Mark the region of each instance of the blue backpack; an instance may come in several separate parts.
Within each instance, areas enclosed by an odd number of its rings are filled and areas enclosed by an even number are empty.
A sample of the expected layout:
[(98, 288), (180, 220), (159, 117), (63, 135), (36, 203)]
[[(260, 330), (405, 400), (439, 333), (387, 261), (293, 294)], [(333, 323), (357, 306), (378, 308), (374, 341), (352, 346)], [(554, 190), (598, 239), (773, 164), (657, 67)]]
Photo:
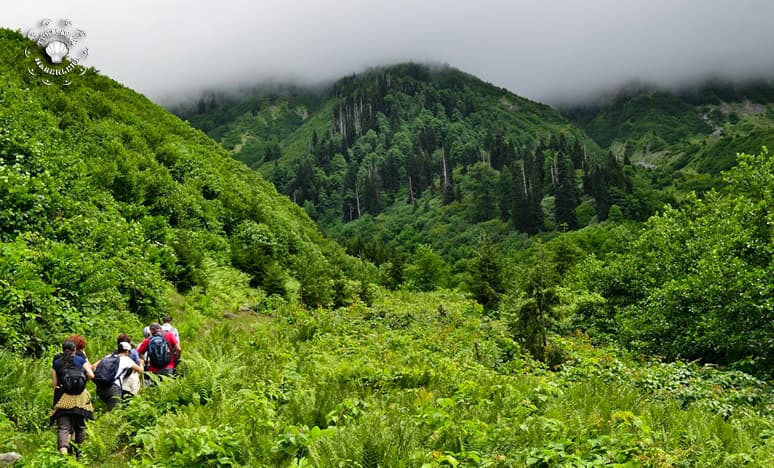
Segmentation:
[(120, 360), (120, 356), (115, 353), (112, 353), (102, 359), (96, 369), (95, 369), (93, 381), (99, 387), (110, 387), (114, 382), (117, 376)]
[(150, 338), (148, 346), (148, 356), (151, 363), (155, 368), (164, 368), (171, 362), (171, 353), (167, 341), (163, 335), (155, 335)]

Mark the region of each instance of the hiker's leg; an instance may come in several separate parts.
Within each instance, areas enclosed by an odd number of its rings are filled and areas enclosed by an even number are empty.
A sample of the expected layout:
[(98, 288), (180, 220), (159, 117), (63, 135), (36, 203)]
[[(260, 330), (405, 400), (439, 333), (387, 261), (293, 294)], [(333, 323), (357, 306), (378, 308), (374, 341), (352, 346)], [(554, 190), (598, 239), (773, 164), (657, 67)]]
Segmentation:
[(67, 455), (68, 451), (71, 431), (73, 427), (71, 422), (71, 418), (68, 414), (57, 418), (57, 436), (58, 448), (60, 452)]
[(86, 435), (86, 428), (85, 417), (78, 415), (73, 415), (71, 418), (72, 422), (75, 432), (75, 442), (80, 445), (85, 441)]
[(73, 443), (71, 443), (72, 451), (76, 458), (76, 459), (80, 460), (80, 448), (81, 444), (85, 441), (86, 435), (86, 429), (85, 420), (83, 416), (77, 415), (71, 415), (72, 426), (75, 432), (75, 437)]
[(121, 388), (115, 384), (110, 387), (110, 398), (107, 403), (108, 411), (112, 411), (116, 405), (120, 403), (121, 399)]
[(101, 400), (107, 404), (107, 410), (108, 412), (112, 411), (115, 407), (121, 400), (121, 390), (119, 386), (114, 384), (109, 387), (98, 387), (97, 392)]

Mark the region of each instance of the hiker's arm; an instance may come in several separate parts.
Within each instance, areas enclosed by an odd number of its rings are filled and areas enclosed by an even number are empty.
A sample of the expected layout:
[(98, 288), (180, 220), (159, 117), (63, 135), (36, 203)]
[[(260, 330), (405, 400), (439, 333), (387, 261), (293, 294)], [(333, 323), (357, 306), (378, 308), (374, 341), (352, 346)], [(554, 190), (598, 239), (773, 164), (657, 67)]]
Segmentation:
[(144, 368), (139, 365), (135, 364), (133, 364), (131, 368), (135, 371), (142, 374), (144, 372)]
[(171, 336), (175, 338), (171, 342), (174, 343), (173, 353), (174, 353), (176, 359), (179, 359), (181, 354), (181, 350), (180, 341), (173, 335)]
[(87, 379), (92, 380), (94, 377), (94, 373), (91, 366), (90, 366), (88, 362), (85, 362), (82, 367), (85, 371), (87, 378)]
[(52, 386), (55, 390), (58, 385), (58, 380), (56, 370), (52, 369)]

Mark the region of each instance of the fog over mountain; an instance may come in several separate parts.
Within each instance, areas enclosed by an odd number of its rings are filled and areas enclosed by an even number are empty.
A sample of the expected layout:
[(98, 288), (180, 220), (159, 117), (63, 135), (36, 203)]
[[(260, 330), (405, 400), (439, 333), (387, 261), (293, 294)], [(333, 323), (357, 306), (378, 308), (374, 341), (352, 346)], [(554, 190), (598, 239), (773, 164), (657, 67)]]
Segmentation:
[(290, 80), (312, 83), (333, 79), (373, 66), (411, 60), (447, 63), (531, 99), (556, 103), (586, 100), (611, 88), (636, 80), (676, 88), (711, 76), (736, 80), (774, 77), (774, 36), (770, 32), (774, 2), (763, 0), (668, 1), (564, 0), (541, 1), (347, 0), (305, 0), (262, 1), (232, 0), (185, 2), (180, 0), (119, 2), (31, 0), (4, 4), (0, 17), (0, 26), (26, 31), (44, 19), (68, 18), (74, 26), (87, 31), (88, 64), (159, 102), (168, 103), (209, 89), (251, 84), (267, 80)]

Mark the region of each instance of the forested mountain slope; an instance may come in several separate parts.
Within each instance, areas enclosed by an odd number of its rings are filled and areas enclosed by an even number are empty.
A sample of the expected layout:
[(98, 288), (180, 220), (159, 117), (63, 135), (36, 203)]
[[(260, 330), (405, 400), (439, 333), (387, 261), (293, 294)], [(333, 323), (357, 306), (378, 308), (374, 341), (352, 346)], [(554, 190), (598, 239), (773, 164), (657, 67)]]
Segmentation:
[(679, 191), (704, 190), (717, 184), (720, 171), (730, 168), (735, 162), (733, 155), (737, 152), (755, 153), (764, 145), (772, 147), (774, 143), (774, 83), (764, 80), (738, 84), (716, 80), (712, 80), (678, 91), (670, 91), (642, 86), (623, 90), (607, 101), (565, 109), (563, 112), (601, 146), (626, 155), (636, 162), (650, 166), (658, 165), (676, 173), (672, 181)]
[[(655, 171), (637, 170), (621, 155), (605, 154), (594, 141), (550, 107), (520, 97), (450, 67), (409, 63), (385, 67), (346, 77), (324, 89), (304, 94), (297, 89), (258, 91), (239, 100), (203, 98), (197, 107), (177, 109), (178, 113), (216, 136), (238, 159), (248, 160), (347, 247), (349, 251), (380, 264), (400, 262), (402, 257), (415, 253), (417, 246), (425, 243), (452, 265), (471, 256), (477, 238), (483, 235), (518, 242), (521, 233), (573, 229), (607, 217), (609, 208), (617, 204), (627, 218), (643, 220), (670, 198), (650, 190)], [(272, 140), (265, 138), (265, 128), (279, 128)], [(210, 127), (203, 123), (215, 120), (219, 125)], [(465, 268), (456, 264), (455, 272)]]
[[(578, 318), (582, 327), (637, 349), (674, 358), (682, 356), (727, 364), (748, 358), (764, 368), (770, 367), (766, 307), (771, 288), (770, 229), (763, 221), (771, 217), (770, 193), (763, 188), (772, 177), (771, 158), (762, 147), (772, 136), (771, 105), (774, 89), (767, 82), (742, 85), (714, 82), (678, 93), (646, 89), (631, 90), (602, 105), (563, 110), (580, 127), (575, 127), (549, 107), (533, 103), (451, 68), (406, 64), (376, 69), (336, 81), (315, 112), (281, 142), (274, 158), (259, 167), (352, 251), (381, 265), (382, 282), (390, 287), (423, 290), (458, 286), (469, 291), (484, 307), (502, 312), (503, 300), (516, 294), (540, 295), (530, 281), (569, 288), (576, 299), (589, 294), (597, 299)], [(760, 153), (756, 162), (724, 176), (722, 171), (737, 165), (737, 152)], [(745, 341), (751, 333), (760, 338)]]
[(235, 161), (211, 139), (140, 95), (91, 70), (67, 86), (48, 86), (25, 70), (24, 49), (32, 43), (14, 31), (2, 30), (0, 34), (0, 176), (0, 345), (9, 349), (40, 353), (64, 326), (78, 332), (126, 313), (157, 319), (165, 311), (165, 289), (174, 287), (182, 292), (206, 286), (206, 277), (215, 268), (234, 267), (250, 275), (252, 284), (270, 293), (299, 298), (310, 304), (336, 301), (334, 282), (345, 282), (349, 261), (337, 245), (324, 237), (306, 214), (253, 171)]
[(600, 103), (561, 109), (569, 121), (550, 107), (528, 101), (452, 68), (403, 63), (355, 74), (313, 91), (291, 86), (257, 89), (246, 97), (204, 96), (196, 107), (181, 108), (176, 111), (220, 140), (237, 158), (249, 161), (353, 253), (383, 265), (401, 264), (416, 255), (418, 246), (425, 245), (449, 264), (454, 277), (465, 273), (476, 243), (483, 237), (508, 245), (521, 245), (526, 234), (574, 229), (607, 219), (611, 207), (626, 220), (642, 221), (668, 204), (676, 204), (691, 192), (703, 193), (724, 184), (719, 173), (734, 164), (736, 152), (757, 153), (763, 145), (774, 146), (774, 86), (767, 82), (737, 84), (712, 81), (677, 92), (633, 86)]

